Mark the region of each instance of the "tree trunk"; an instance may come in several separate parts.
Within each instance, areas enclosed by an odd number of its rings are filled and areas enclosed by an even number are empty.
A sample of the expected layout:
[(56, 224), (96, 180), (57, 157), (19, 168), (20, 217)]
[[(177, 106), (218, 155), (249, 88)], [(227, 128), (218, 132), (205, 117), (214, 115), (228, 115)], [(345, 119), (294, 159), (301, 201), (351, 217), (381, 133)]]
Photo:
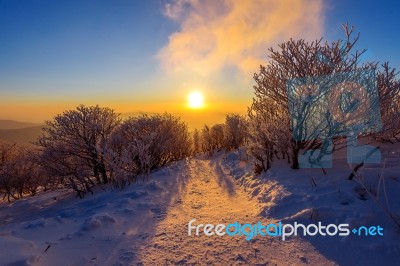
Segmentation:
[(292, 156), (292, 161), (291, 168), (294, 169), (299, 169), (298, 155), (295, 153), (293, 153)]
[(99, 166), (102, 178), (103, 184), (107, 184), (108, 182), (108, 178), (104, 164), (103, 164)]
[(292, 141), (292, 146), (291, 153), (292, 151), (291, 158), (291, 168), (294, 169), (299, 169), (299, 164), (298, 157), (300, 150), (300, 145), (298, 141)]

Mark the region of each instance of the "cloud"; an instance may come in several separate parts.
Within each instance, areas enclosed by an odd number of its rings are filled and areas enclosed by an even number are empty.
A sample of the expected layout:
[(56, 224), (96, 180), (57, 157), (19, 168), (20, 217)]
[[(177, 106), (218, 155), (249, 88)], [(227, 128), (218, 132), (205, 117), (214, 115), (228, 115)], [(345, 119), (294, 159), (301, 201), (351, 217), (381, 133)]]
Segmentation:
[(164, 69), (169, 72), (191, 71), (204, 75), (220, 70), (227, 66), (235, 68), (245, 74), (257, 72), (259, 64), (265, 64), (267, 60), (267, 49), (291, 38), (315, 39), (322, 37), (323, 25), (323, 0), (223, 0), (219, 1), (209, 0), (175, 0), (164, 6), (164, 16), (180, 24), (180, 29), (169, 36), (168, 44), (161, 49), (157, 55)]
[(172, 20), (173, 20), (177, 21), (180, 17), (183, 12), (185, 4), (190, 3), (186, 0), (182, 0), (180, 1), (176, 1), (173, 3), (167, 3), (164, 8), (164, 15)]

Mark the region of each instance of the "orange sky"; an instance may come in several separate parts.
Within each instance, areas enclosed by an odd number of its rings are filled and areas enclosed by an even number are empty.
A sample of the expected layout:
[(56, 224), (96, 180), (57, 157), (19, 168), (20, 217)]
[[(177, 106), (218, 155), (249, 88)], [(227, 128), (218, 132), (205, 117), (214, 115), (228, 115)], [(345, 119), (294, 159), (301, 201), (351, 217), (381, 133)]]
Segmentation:
[[(32, 4), (9, 6), (15, 14), (6, 24), (4, 51), (0, 50), (0, 55), (7, 59), (3, 69), (0, 61), (0, 118), (39, 123), (80, 104), (110, 107), (119, 113), (158, 112), (168, 112), (181, 116), (192, 128), (224, 121), (225, 114), (234, 112), (244, 114), (251, 103), (252, 96), (253, 74), (258, 71), (260, 64), (267, 64), (268, 49), (290, 38), (314, 39), (323, 35), (323, 0), (250, 0), (246, 1), (228, 0), (217, 1), (211, 0), (173, 0), (162, 3), (149, 1), (139, 3), (135, 2), (113, 6), (114, 13), (109, 12), (110, 6), (94, 8), (83, 1), (79, 7), (71, 6), (60, 7), (49, 3), (45, 8)], [(192, 110), (186, 107), (186, 97), (193, 89), (204, 93), (206, 105), (204, 109)], [(28, 17), (18, 16), (25, 11)]]
[[(111, 108), (122, 115), (123, 118), (136, 115), (143, 113), (167, 112), (181, 117), (183, 121), (187, 122), (191, 129), (200, 128), (205, 124), (211, 125), (216, 123), (220, 123), (224, 121), (226, 113), (237, 113), (244, 114), (251, 102), (225, 102), (215, 103), (206, 102), (204, 108), (196, 109), (187, 108), (187, 102), (165, 103), (161, 102), (155, 103), (150, 103), (146, 102), (138, 103), (102, 102), (88, 101), (82, 104), (91, 105), (98, 105)], [(66, 110), (73, 109), (80, 104), (79, 102), (73, 103), (58, 102), (30, 101), (25, 102), (20, 101), (18, 102), (3, 103), (0, 108), (1, 115), (0, 119), (7, 119), (11, 118), (18, 121), (41, 123), (45, 120), (51, 119), (55, 115), (61, 113)]]

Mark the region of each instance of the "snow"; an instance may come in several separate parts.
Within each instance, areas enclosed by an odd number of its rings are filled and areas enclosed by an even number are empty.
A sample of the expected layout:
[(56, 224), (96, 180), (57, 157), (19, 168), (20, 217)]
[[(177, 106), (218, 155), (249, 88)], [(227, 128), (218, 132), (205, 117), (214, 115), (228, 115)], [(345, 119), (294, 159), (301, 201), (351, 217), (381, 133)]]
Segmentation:
[[(336, 223), (348, 223), (351, 227), (379, 225), (384, 228), (384, 236), (367, 237), (350, 235), (345, 237), (303, 237), (310, 243), (323, 255), (339, 264), (348, 265), (352, 262), (365, 265), (391, 265), (399, 261), (400, 249), (400, 229), (379, 204), (396, 216), (399, 222), (400, 208), (399, 196), (400, 190), (400, 145), (384, 144), (381, 148), (383, 159), (380, 165), (368, 164), (359, 170), (360, 177), (353, 180), (348, 180), (351, 170), (345, 159), (346, 150), (340, 151), (334, 154), (333, 169), (326, 169), (326, 175), (319, 169), (305, 169), (293, 170), (285, 166), (286, 163), (282, 160), (275, 161), (272, 168), (260, 176), (250, 175), (251, 165), (240, 160), (233, 155), (228, 155), (225, 160), (221, 162), (225, 167), (225, 173), (232, 176), (236, 184), (244, 187), (251, 198), (256, 200), (263, 205), (259, 214), (260, 216), (285, 223), (301, 222), (305, 224), (316, 223), (320, 221), (325, 224)], [(365, 190), (364, 187), (380, 195), (377, 204)], [(378, 175), (382, 175), (384, 184), (379, 187), (379, 192), (376, 191), (379, 181)], [(383, 191), (386, 191), (387, 201)]]
[[(305, 264), (316, 265), (353, 264), (374, 265), (395, 264), (400, 254), (399, 229), (384, 211), (371, 198), (356, 180), (347, 180), (351, 170), (343, 159), (345, 151), (334, 154), (334, 168), (326, 170), (326, 175), (319, 169), (309, 169), (291, 170), (284, 161), (274, 161), (272, 169), (260, 175), (253, 174), (252, 163), (242, 149), (229, 153), (220, 152), (210, 159), (201, 156), (172, 163), (151, 174), (149, 182), (139, 182), (121, 190), (114, 190), (107, 186), (99, 187), (92, 194), (87, 194), (84, 199), (77, 198), (75, 194), (68, 191), (43, 192), (36, 196), (0, 204), (0, 265), (194, 265), (239, 265), (243, 264), (260, 265), (294, 265)], [(301, 222), (305, 224), (321, 222), (326, 223), (348, 223), (352, 226), (365, 225), (381, 225), (384, 229), (384, 237), (359, 237), (351, 235), (344, 237), (291, 237), (285, 242), (278, 237), (258, 236), (249, 241), (242, 237), (194, 235), (188, 236), (188, 222), (195, 218), (197, 223), (225, 224), (237, 221), (243, 223)], [(360, 170), (363, 184), (373, 187), (378, 181), (377, 175), (383, 173), (390, 211), (400, 214), (400, 205), (398, 197), (400, 191), (399, 162), (400, 147), (387, 144), (382, 146), (382, 155), (386, 161), (384, 169), (368, 164)], [(386, 204), (384, 194), (380, 191), (379, 202)]]

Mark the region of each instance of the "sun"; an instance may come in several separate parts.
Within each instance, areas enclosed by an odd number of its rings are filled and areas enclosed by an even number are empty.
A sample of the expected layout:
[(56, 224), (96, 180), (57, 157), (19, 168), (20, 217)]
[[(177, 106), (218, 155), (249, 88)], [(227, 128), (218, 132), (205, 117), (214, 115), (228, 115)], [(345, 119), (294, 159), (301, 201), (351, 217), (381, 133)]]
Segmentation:
[(188, 105), (190, 108), (197, 109), (204, 107), (204, 98), (202, 93), (198, 91), (192, 91), (188, 96)]

